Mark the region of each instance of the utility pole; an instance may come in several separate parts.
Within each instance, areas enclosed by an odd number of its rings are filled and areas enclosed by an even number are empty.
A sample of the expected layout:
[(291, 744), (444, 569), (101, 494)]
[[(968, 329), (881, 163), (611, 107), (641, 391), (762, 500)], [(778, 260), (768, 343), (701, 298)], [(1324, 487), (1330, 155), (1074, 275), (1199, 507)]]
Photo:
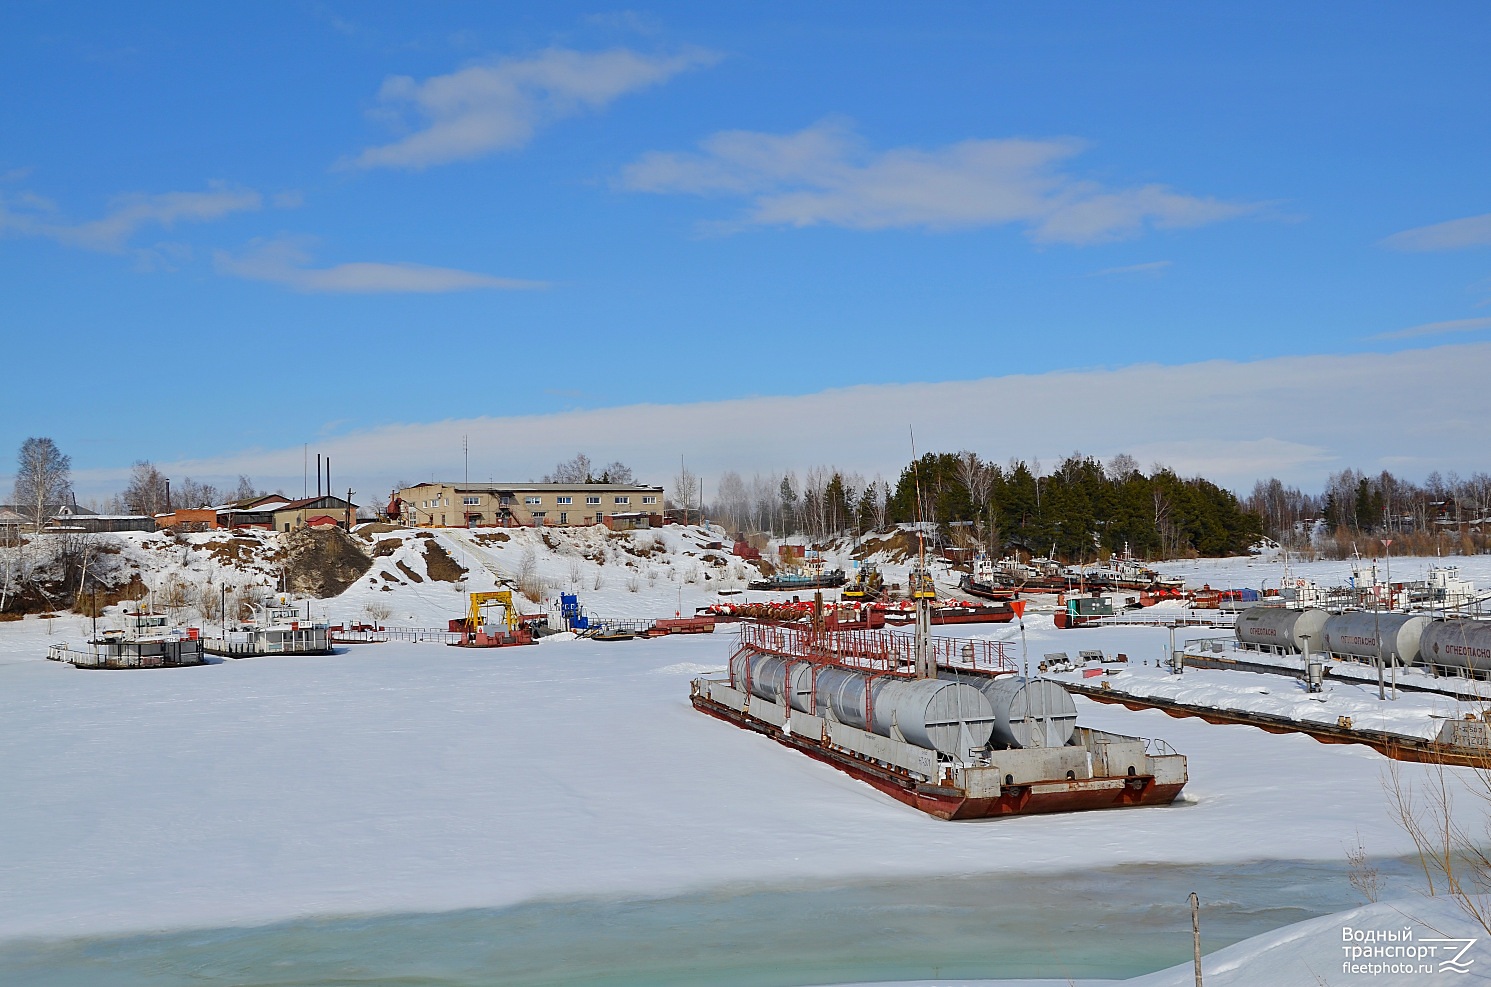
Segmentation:
[(1199, 922), (1199, 899), (1196, 893), (1192, 892), (1189, 899), (1191, 906), (1193, 933), (1193, 947), (1194, 977), (1195, 987), (1203, 987)]

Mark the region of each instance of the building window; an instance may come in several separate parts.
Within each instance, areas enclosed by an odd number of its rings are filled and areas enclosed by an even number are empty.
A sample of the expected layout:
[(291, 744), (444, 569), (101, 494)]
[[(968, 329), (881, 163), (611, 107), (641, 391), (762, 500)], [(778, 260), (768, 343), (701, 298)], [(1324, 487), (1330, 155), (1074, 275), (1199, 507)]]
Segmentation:
[(537, 496), (529, 496), (524, 498), (525, 505), (535, 506), (542, 504), (542, 498)]
[(645, 496), (641, 499), (643, 504), (655, 504), (659, 501), (656, 496)]
[(558, 505), (569, 505), (573, 503), (572, 497), (566, 496), (560, 496), (555, 499)]
[(532, 515), (533, 522), (538, 526), (545, 526), (545, 512), (533, 512)]
[(629, 497), (625, 496), (618, 496), (614, 498), (614, 503), (617, 505), (629, 505)]
[(568, 512), (560, 512), (559, 515), (558, 523), (562, 525), (568, 525)]
[(480, 503), (480, 497), (468, 495), (463, 498), (463, 506), (478, 506)]
[(599, 505), (602, 499), (598, 496), (586, 496), (586, 505)]

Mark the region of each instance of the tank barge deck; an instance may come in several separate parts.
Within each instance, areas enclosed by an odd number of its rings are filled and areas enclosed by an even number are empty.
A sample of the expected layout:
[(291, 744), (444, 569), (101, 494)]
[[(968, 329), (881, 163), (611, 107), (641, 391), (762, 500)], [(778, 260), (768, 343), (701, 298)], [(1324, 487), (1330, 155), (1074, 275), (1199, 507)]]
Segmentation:
[(1274, 734), (1300, 733), (1327, 744), (1363, 744), (1394, 760), (1477, 768), (1491, 768), (1491, 733), (1485, 721), (1446, 719), (1438, 737), (1424, 738), (1389, 731), (1355, 726), (1348, 717), (1335, 724), (1295, 719), (1277, 714), (1188, 703), (1163, 697), (1138, 695), (1111, 689), (1106, 682), (1097, 687), (1065, 682), (1068, 689), (1100, 702), (1122, 705), (1132, 710), (1158, 709), (1174, 717), (1195, 717), (1213, 724), (1238, 724), (1252, 726)]
[(1058, 682), (1020, 677), (1001, 643), (899, 635), (884, 631), (843, 631), (745, 624), (726, 679), (697, 678), (691, 684), (691, 701), (697, 710), (769, 738), (847, 773), (899, 801), (942, 819), (955, 820), (1165, 804), (1175, 800), (1188, 780), (1186, 759), (1161, 742), (1077, 727), (1075, 703)]

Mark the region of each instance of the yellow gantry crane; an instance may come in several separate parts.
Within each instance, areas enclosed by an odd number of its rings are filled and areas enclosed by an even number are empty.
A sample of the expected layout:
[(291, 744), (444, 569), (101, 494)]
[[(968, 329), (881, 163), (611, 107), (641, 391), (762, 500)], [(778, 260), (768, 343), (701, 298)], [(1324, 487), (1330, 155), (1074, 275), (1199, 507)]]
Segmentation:
[(514, 605), (511, 591), (502, 590), (498, 591), (471, 593), (467, 628), (473, 635), (481, 625), (481, 610), (484, 605), (499, 604), (503, 606), (505, 621), (509, 633), (514, 633), (520, 628), (520, 617)]

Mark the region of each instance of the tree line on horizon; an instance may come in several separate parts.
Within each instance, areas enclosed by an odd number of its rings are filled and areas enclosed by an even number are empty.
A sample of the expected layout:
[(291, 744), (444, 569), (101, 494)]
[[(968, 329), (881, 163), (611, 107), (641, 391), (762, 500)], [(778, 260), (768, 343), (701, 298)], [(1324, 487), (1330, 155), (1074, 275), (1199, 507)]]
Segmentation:
[(823, 539), (837, 535), (861, 535), (899, 523), (920, 521), (935, 526), (950, 543), (964, 544), (998, 554), (1018, 550), (1076, 561), (1127, 552), (1139, 558), (1243, 553), (1262, 536), (1262, 521), (1229, 491), (1201, 477), (1184, 478), (1158, 463), (1146, 474), (1131, 456), (1117, 455), (1107, 464), (1075, 452), (1047, 473), (1039, 463), (1013, 459), (1003, 467), (967, 450), (955, 453), (925, 453), (903, 469), (894, 486), (879, 478), (868, 481), (858, 474), (826, 466), (810, 469), (800, 481), (792, 471), (746, 480), (733, 471), (722, 474), (710, 516), (737, 530), (758, 530)]
[(1326, 558), (1388, 554), (1474, 554), (1491, 550), (1491, 474), (1431, 473), (1419, 484), (1385, 471), (1372, 475), (1350, 468), (1329, 475), (1321, 493), (1311, 494), (1274, 478), (1259, 480), (1244, 498), (1202, 477), (1185, 477), (1157, 462), (1146, 473), (1132, 456), (1120, 453), (1106, 462), (1075, 452), (1047, 471), (1038, 460), (1012, 459), (1002, 466), (965, 451), (924, 454), (902, 470), (894, 486), (834, 467), (814, 467), (800, 478), (792, 470), (745, 478), (732, 470), (722, 474), (709, 515), (733, 530), (755, 530), (822, 540), (838, 535), (862, 535), (898, 523), (923, 521), (935, 526), (950, 543), (965, 543), (997, 554), (1018, 550), (1075, 561), (1124, 552), (1143, 558), (1241, 554), (1266, 537), (1302, 555)]
[(1385, 471), (1372, 475), (1349, 468), (1329, 475), (1322, 493), (1311, 494), (1272, 478), (1258, 481), (1242, 504), (1261, 519), (1265, 533), (1286, 548), (1331, 556), (1401, 554), (1477, 554), (1487, 550), (1491, 515), (1491, 475), (1480, 471), (1462, 479), (1456, 472), (1432, 472), (1419, 484)]
[[(832, 466), (755, 475), (748, 480), (734, 470), (722, 473), (704, 513), (734, 531), (760, 531), (819, 539), (881, 531), (897, 523), (925, 521), (950, 540), (1000, 554), (1016, 549), (1078, 561), (1126, 551), (1141, 558), (1244, 553), (1264, 536), (1300, 553), (1335, 557), (1391, 551), (1396, 554), (1479, 553), (1491, 548), (1491, 473), (1431, 472), (1420, 484), (1385, 471), (1373, 475), (1349, 468), (1329, 475), (1321, 493), (1312, 494), (1273, 478), (1258, 481), (1244, 499), (1200, 476), (1184, 477), (1158, 462), (1145, 472), (1131, 455), (1117, 454), (1106, 463), (1075, 451), (1047, 472), (1039, 461), (1010, 460), (1002, 466), (967, 451), (926, 453), (903, 468), (895, 484)], [(19, 449), (12, 503), (38, 528), (47, 513), (71, 501), (71, 461), (49, 437), (30, 437)], [(166, 509), (165, 478), (151, 462), (134, 462), (126, 489), (92, 505), (108, 513), (156, 514)], [(176, 507), (213, 505), (264, 494), (242, 475), (233, 489), (185, 478), (171, 485), (171, 504)], [(636, 482), (632, 469), (618, 460), (598, 469), (582, 454), (561, 463), (545, 479), (554, 482)], [(704, 486), (697, 475), (682, 466), (667, 493), (670, 508), (700, 507)]]

